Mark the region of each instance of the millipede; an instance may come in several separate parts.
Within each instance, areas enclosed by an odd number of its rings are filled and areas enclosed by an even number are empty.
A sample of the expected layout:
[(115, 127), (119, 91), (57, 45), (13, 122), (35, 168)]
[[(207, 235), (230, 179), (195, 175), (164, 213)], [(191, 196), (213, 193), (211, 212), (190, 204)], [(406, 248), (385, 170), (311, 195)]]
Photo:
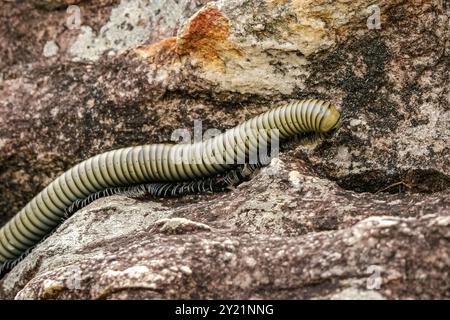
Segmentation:
[(293, 101), (272, 109), (216, 136), (203, 141), (189, 144), (153, 144), (124, 148), (107, 152), (91, 157), (68, 170), (52, 182), (31, 200), (11, 219), (0, 230), (0, 272), (4, 273), (13, 267), (36, 245), (50, 233), (65, 219), (94, 200), (114, 194), (137, 195), (151, 195), (155, 197), (175, 197), (193, 193), (199, 193), (220, 190), (249, 178), (255, 170), (267, 163), (270, 157), (265, 150), (274, 145), (274, 141), (283, 140), (302, 133), (329, 133), (341, 126), (341, 117), (336, 107), (326, 100), (307, 99)]

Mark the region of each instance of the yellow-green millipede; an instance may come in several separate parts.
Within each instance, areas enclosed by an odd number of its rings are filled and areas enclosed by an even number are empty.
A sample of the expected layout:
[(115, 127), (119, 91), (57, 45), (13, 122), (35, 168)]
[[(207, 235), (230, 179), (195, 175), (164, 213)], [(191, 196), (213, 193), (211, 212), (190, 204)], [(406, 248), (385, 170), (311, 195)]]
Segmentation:
[(231, 171), (232, 175), (225, 175), (224, 182), (232, 178), (241, 178), (246, 175), (242, 169), (236, 169), (238, 165), (249, 165), (251, 170), (263, 162), (261, 151), (270, 145), (275, 131), (280, 140), (302, 133), (326, 133), (340, 126), (340, 114), (330, 102), (312, 99), (291, 102), (270, 110), (216, 136), (201, 142), (189, 144), (156, 144), (124, 148), (99, 154), (84, 161), (65, 172), (32, 199), (28, 204), (0, 229), (0, 264), (9, 265), (32, 248), (61, 223), (64, 217), (97, 198), (116, 193), (137, 190), (145, 191), (156, 196), (179, 195), (189, 192), (212, 190), (212, 186), (217, 180), (210, 178)]

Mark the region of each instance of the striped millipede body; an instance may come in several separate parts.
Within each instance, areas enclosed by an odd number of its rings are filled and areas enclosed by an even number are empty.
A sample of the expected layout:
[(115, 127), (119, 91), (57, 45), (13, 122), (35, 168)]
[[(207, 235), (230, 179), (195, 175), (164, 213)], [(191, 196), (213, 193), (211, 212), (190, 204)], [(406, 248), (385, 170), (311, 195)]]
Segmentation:
[(248, 167), (251, 171), (267, 161), (262, 161), (263, 153), (259, 151), (272, 145), (272, 133), (278, 132), (280, 141), (301, 133), (326, 133), (340, 126), (340, 114), (331, 103), (321, 100), (310, 99), (291, 102), (270, 110), (243, 123), (215, 137), (192, 144), (156, 144), (124, 148), (99, 154), (80, 163), (61, 175), (38, 194), (20, 211), (0, 229), (0, 263), (9, 264), (38, 243), (56, 227), (68, 215), (98, 198), (117, 193), (146, 193), (156, 196), (176, 196), (197, 191), (213, 191), (218, 180), (210, 177), (222, 176), (221, 183), (225, 185), (235, 178), (238, 180), (245, 176), (241, 168)]

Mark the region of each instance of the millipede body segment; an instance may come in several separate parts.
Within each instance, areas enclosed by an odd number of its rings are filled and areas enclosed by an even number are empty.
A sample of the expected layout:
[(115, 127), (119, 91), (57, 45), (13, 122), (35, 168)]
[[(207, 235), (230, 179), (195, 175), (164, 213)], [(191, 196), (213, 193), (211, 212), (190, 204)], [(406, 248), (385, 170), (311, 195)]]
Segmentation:
[[(217, 136), (201, 142), (189, 144), (156, 144), (124, 148), (99, 154), (80, 163), (64, 173), (33, 198), (28, 204), (0, 229), (0, 264), (16, 259), (39, 242), (57, 226), (58, 226), (67, 214), (68, 209), (78, 208), (87, 199), (86, 203), (95, 200), (99, 192), (108, 195), (108, 190), (141, 184), (153, 183), (148, 189), (158, 196), (164, 196), (169, 188), (172, 195), (182, 192), (183, 188), (189, 189), (189, 182), (206, 179), (233, 169), (238, 164), (260, 164), (265, 153), (261, 152), (274, 144), (274, 135), (281, 140), (297, 134), (310, 132), (325, 133), (337, 128), (340, 123), (340, 114), (333, 105), (326, 101), (310, 99), (292, 102), (273, 109), (251, 119)], [(171, 183), (181, 182), (181, 188), (167, 186), (163, 183)]]

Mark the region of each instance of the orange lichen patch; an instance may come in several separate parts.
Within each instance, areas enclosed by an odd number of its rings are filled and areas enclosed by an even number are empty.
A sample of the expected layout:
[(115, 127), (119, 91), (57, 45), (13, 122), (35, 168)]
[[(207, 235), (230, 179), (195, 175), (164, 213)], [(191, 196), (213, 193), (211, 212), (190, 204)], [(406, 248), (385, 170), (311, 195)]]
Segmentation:
[(173, 62), (177, 56), (176, 51), (177, 40), (175, 37), (171, 37), (162, 40), (159, 42), (149, 45), (136, 48), (135, 51), (138, 55), (145, 59), (148, 59), (150, 63), (152, 63), (160, 65), (168, 63)]
[(217, 8), (208, 7), (201, 10), (195, 15), (190, 20), (182, 31), (177, 43), (176, 51), (180, 56), (187, 55), (193, 56), (203, 63), (217, 68), (223, 70), (225, 69), (226, 61), (230, 58), (234, 58), (241, 55), (239, 51), (233, 43), (229, 41), (230, 31), (229, 21)]
[(160, 65), (173, 63), (174, 61), (182, 56), (189, 56), (194, 58), (201, 63), (207, 66), (223, 72), (226, 66), (226, 61), (243, 55), (229, 39), (230, 33), (229, 21), (221, 12), (214, 8), (205, 8), (194, 15), (183, 29), (178, 39), (174, 37), (165, 39), (157, 43), (137, 48), (135, 52), (140, 56), (152, 63)]

